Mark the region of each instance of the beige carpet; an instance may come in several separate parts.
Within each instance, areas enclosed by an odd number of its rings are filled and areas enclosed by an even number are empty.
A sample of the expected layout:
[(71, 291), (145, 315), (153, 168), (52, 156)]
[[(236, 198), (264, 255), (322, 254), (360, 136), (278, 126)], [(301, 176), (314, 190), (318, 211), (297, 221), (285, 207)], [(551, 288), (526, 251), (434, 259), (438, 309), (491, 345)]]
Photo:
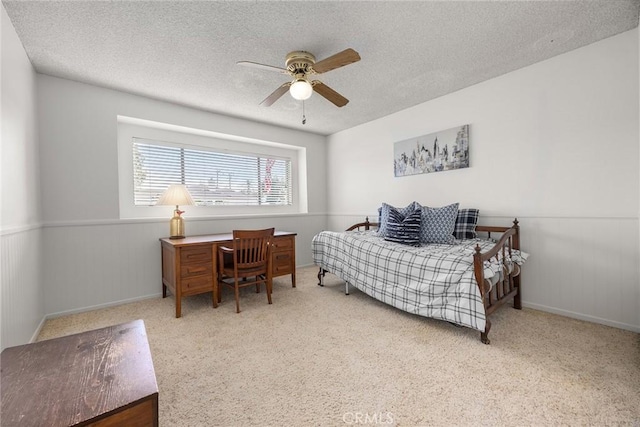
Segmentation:
[(214, 311), (209, 293), (183, 299), (183, 318), (174, 318), (174, 297), (155, 299), (48, 320), (38, 339), (46, 339), (138, 319), (145, 320), (160, 392), (160, 426), (315, 426), (380, 425), (394, 426), (505, 425), (623, 425), (640, 426), (640, 335), (634, 333), (527, 309), (520, 311), (505, 306), (494, 315), (490, 346), (482, 345), (477, 331), (411, 315), (380, 303), (355, 290), (345, 297), (343, 282), (328, 274), (325, 288), (316, 286), (316, 268), (298, 269), (298, 288), (292, 289), (288, 278), (278, 278), (274, 284), (273, 306), (266, 303), (266, 295), (246, 287), (241, 297), (241, 313), (236, 315), (232, 293), (226, 288), (222, 305)]

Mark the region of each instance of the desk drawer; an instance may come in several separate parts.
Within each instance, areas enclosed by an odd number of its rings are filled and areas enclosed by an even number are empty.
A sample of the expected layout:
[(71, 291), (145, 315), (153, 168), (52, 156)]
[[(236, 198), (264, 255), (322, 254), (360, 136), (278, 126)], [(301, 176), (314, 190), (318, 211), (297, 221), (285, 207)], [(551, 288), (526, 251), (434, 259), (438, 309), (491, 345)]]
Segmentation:
[(294, 239), (291, 237), (285, 237), (283, 238), (277, 238), (273, 239), (272, 243), (273, 249), (271, 249), (275, 252), (277, 251), (288, 250), (292, 249), (294, 244)]
[(292, 258), (290, 252), (284, 252), (280, 253), (274, 253), (272, 260), (272, 272), (274, 276), (277, 276), (291, 273), (292, 269)]
[(212, 263), (209, 258), (209, 262), (195, 263), (187, 263), (181, 266), (181, 277), (184, 278), (201, 275), (212, 275)]
[(207, 245), (208, 246), (199, 246), (186, 248), (182, 248), (181, 251), (180, 260), (181, 264), (194, 263), (204, 263), (212, 261), (212, 250), (211, 246)]
[(202, 276), (197, 276), (185, 278), (181, 280), (182, 292), (183, 295), (196, 294), (213, 290), (213, 280), (212, 275), (200, 275)]

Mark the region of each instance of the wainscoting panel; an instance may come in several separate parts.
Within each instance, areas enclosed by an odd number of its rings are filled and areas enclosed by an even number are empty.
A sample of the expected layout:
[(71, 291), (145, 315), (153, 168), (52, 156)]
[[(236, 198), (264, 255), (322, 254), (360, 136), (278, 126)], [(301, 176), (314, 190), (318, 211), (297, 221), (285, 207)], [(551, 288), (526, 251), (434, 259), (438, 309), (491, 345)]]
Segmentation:
[[(118, 304), (161, 295), (161, 262), (159, 238), (167, 237), (169, 229), (169, 218), (165, 221), (111, 222), (100, 223), (44, 225), (44, 285), (46, 300), (45, 310), (48, 315), (55, 316)], [(325, 228), (325, 215), (311, 215), (205, 220), (185, 218), (187, 235), (198, 235), (229, 232), (234, 228), (259, 228), (276, 227), (276, 229), (297, 232), (296, 259), (298, 267), (311, 264), (311, 239), (316, 233)]]
[[(574, 218), (552, 217), (520, 217), (522, 250), (531, 254), (523, 269), (523, 304), (527, 307), (633, 331), (640, 332), (640, 254), (638, 237), (639, 227), (637, 218)], [(328, 230), (343, 230), (352, 224), (363, 221), (366, 215), (336, 214), (328, 217)], [(514, 218), (481, 216), (480, 223), (487, 225), (510, 225)], [(377, 221), (377, 214), (369, 214), (371, 221)]]
[(524, 269), (523, 303), (529, 307), (616, 327), (640, 332), (640, 296), (638, 220), (634, 218), (521, 218), (522, 248), (532, 254)]
[(41, 266), (41, 250), (42, 230), (39, 225), (16, 231), (3, 233), (0, 237), (1, 307), (1, 348), (25, 344), (31, 340), (43, 321), (45, 314)]
[(160, 252), (158, 239), (162, 234), (162, 223), (140, 223), (138, 224), (117, 224), (45, 227), (44, 238), (44, 261), (46, 308), (47, 314), (60, 314), (153, 296), (160, 294)]

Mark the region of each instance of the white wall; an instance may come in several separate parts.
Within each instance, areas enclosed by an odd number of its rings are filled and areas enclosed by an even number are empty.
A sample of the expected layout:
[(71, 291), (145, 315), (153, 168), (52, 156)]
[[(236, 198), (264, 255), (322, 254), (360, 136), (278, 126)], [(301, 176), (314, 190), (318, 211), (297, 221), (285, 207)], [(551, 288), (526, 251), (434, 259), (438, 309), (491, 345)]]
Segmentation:
[(0, 85), (2, 126), (0, 160), (1, 164), (0, 243), (0, 286), (1, 328), (0, 345), (2, 349), (29, 341), (38, 329), (44, 315), (44, 295), (41, 277), (41, 219), (37, 127), (35, 73), (3, 5), (1, 11), (1, 81)]
[(305, 147), (308, 160), (308, 214), (276, 215), (268, 217), (194, 218), (185, 213), (187, 235), (227, 232), (232, 229), (274, 226), (278, 229), (297, 232), (297, 265), (311, 264), (310, 243), (314, 234), (326, 227), (325, 137), (206, 112), (116, 91), (44, 75), (37, 75), (38, 107), (41, 149), (44, 235), (44, 261), (46, 314), (66, 313), (161, 294), (160, 237), (168, 236), (168, 221), (172, 213), (169, 206), (165, 220), (119, 220), (117, 136), (117, 116), (121, 115), (170, 124)]
[[(463, 206), (481, 208), (481, 222), (493, 224), (509, 222), (514, 215), (521, 219), (524, 249), (533, 253), (523, 275), (525, 306), (640, 331), (640, 256), (639, 249), (640, 183), (639, 38), (637, 29), (329, 137), (327, 152), (324, 137), (219, 115), (57, 78), (35, 74), (2, 7), (2, 130), (1, 269), (1, 348), (29, 341), (45, 315), (72, 312), (160, 294), (159, 237), (167, 235), (166, 221), (118, 219), (117, 114), (307, 147), (309, 214), (267, 217), (187, 219), (188, 234), (218, 233), (236, 227), (275, 227), (298, 232), (298, 265), (310, 264), (310, 240), (321, 228), (341, 229), (367, 215), (374, 216), (381, 201), (401, 205), (415, 199), (434, 206), (460, 200)], [(471, 169), (401, 178), (392, 177), (393, 142), (466, 123), (471, 125)], [(329, 228), (324, 214), (328, 205)]]
[[(330, 136), (327, 157), (329, 228), (339, 229), (368, 215), (374, 217), (381, 201), (403, 206), (414, 200), (433, 207), (460, 201), (462, 207), (478, 207), (481, 211), (481, 223), (509, 225), (514, 216), (521, 220), (523, 249), (532, 254), (523, 272), (523, 303), (530, 307), (629, 329), (640, 331), (639, 240), (638, 214), (640, 186), (639, 165), (639, 134), (638, 29), (630, 31), (357, 127)], [(393, 178), (393, 142), (470, 123), (470, 169)]]

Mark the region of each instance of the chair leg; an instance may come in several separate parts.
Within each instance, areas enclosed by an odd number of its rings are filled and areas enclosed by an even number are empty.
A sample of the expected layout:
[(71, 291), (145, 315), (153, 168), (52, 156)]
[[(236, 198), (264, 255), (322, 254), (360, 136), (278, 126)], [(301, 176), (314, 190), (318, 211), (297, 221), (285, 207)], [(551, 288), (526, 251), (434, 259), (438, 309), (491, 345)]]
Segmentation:
[(213, 288), (212, 296), (212, 300), (213, 308), (217, 308), (218, 304), (218, 298), (217, 293), (218, 295), (219, 287), (217, 283)]
[(236, 312), (239, 313), (240, 313), (239, 302), (239, 285), (237, 277), (235, 280), (235, 290), (236, 308)]
[(221, 294), (222, 286), (220, 286), (220, 284), (222, 280), (222, 275), (220, 274), (218, 274), (218, 284), (217, 301), (219, 305), (222, 301), (221, 300)]
[(272, 280), (269, 278), (266, 282), (266, 290), (269, 304), (272, 304), (272, 295), (271, 297), (272, 291)]
[(258, 283), (258, 281), (259, 277), (257, 275), (254, 280), (256, 281), (256, 293), (260, 293), (260, 283)]

